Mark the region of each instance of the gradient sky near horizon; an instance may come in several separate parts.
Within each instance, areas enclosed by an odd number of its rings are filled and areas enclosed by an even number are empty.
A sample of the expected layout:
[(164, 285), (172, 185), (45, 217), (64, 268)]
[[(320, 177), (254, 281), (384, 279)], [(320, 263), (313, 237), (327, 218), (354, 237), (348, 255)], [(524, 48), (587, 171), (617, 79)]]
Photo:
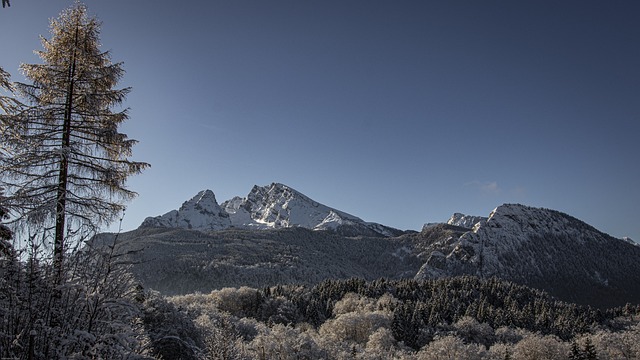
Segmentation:
[[(85, 0), (88, 10), (102, 21), (102, 45), (127, 72), (121, 85), (134, 88), (126, 102), (132, 116), (121, 130), (140, 142), (134, 149), (134, 160), (150, 162), (152, 167), (127, 183), (140, 196), (128, 205), (122, 229), (134, 229), (146, 218), (175, 209), (202, 189), (213, 189), (219, 202), (248, 194), (252, 186), (281, 182), (322, 203), (368, 220), (399, 228), (419, 230), (424, 223), (445, 221), (455, 212), (486, 216), (501, 203), (516, 203), (555, 209), (572, 215), (615, 237), (629, 236), (640, 243), (640, 1), (251, 1)], [(32, 51), (41, 49), (39, 35), (49, 38), (48, 21), (74, 2), (69, 0), (11, 0), (11, 8), (0, 9), (0, 66), (20, 80), (19, 63), (41, 63)]]

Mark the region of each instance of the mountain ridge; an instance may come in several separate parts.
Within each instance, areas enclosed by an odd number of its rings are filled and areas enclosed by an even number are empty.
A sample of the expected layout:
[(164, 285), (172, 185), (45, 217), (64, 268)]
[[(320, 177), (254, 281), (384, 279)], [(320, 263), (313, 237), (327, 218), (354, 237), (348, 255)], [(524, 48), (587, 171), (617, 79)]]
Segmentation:
[(222, 230), (231, 228), (250, 229), (272, 229), (294, 227), (301, 227), (316, 230), (331, 230), (345, 234), (369, 236), (394, 236), (404, 233), (400, 230), (372, 222), (367, 222), (355, 216), (320, 203), (310, 198), (298, 191), (286, 185), (275, 182), (266, 186), (254, 186), (246, 197), (242, 198), (237, 196), (218, 205), (212, 190), (203, 190), (191, 199), (187, 201), (177, 210), (172, 210), (162, 215), (146, 218), (139, 228), (159, 227), (170, 228), (181, 228), (199, 230)]
[[(380, 277), (395, 279), (413, 278), (417, 280), (470, 275), (486, 279), (495, 277), (546, 291), (561, 300), (604, 308), (623, 305), (627, 302), (640, 303), (640, 248), (629, 239), (617, 239), (570, 215), (554, 210), (515, 204), (504, 204), (497, 207), (486, 217), (454, 213), (447, 222), (425, 225), (421, 232), (403, 231), (364, 221), (357, 217), (322, 204), (283, 184), (273, 183), (267, 186), (254, 186), (246, 197), (235, 197), (219, 205), (212, 191), (203, 190), (177, 209), (160, 216), (147, 218), (137, 230), (120, 234), (120, 251), (133, 265), (133, 271), (142, 282), (162, 291), (174, 294), (186, 291), (211, 291), (214, 287), (267, 286), (290, 283), (312, 283), (326, 279), (360, 277), (370, 280)], [(96, 243), (108, 244), (114, 234), (102, 234)]]
[[(592, 226), (567, 214), (555, 210), (531, 207), (518, 204), (504, 204), (493, 210), (487, 220), (476, 223), (473, 229), (459, 233), (459, 237), (449, 238), (447, 243), (433, 249), (427, 260), (416, 275), (416, 279), (436, 278), (446, 276), (473, 275), (483, 278), (498, 277), (530, 286), (544, 289), (554, 295), (573, 302), (606, 306), (617, 299), (603, 299), (613, 297), (640, 300), (640, 248), (622, 239), (615, 238), (598, 230)], [(584, 288), (590, 288), (593, 294), (585, 294)], [(594, 299), (584, 301), (590, 296)]]

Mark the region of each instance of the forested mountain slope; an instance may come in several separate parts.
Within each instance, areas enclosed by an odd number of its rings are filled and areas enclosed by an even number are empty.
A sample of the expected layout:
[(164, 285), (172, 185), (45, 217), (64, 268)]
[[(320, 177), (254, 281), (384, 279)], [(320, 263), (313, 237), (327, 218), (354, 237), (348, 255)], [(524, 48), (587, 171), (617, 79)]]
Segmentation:
[[(473, 229), (448, 224), (426, 225), (422, 232), (393, 237), (345, 236), (336, 230), (312, 230), (300, 227), (265, 230), (244, 230), (200, 231), (176, 228), (143, 228), (118, 235), (116, 249), (124, 261), (131, 263), (133, 272), (144, 286), (169, 294), (183, 294), (196, 291), (205, 292), (220, 288), (245, 286), (260, 287), (284, 284), (315, 284), (326, 279), (345, 279), (355, 277), (370, 280), (381, 278), (394, 279), (416, 278), (421, 279), (469, 275), (485, 278), (496, 277), (546, 291), (561, 300), (604, 308), (640, 302), (640, 247), (623, 240), (613, 238), (570, 216), (556, 211), (516, 205), (499, 206), (488, 218), (479, 218)], [(113, 243), (114, 234), (99, 234), (92, 244)], [(462, 224), (468, 227), (475, 219)]]
[[(196, 291), (205, 292), (229, 286), (250, 286), (259, 287), (293, 283), (314, 284), (329, 278), (340, 279), (355, 277), (372, 280), (382, 277), (396, 279), (413, 277), (427, 259), (419, 255), (421, 237), (415, 235), (392, 238), (378, 237), (345, 237), (334, 231), (315, 231), (299, 227), (260, 231), (244, 230), (204, 231), (164, 228), (144, 228), (117, 235), (116, 250), (122, 260), (132, 264), (132, 271), (144, 285), (167, 294), (183, 294)], [(113, 243), (115, 234), (100, 234), (91, 243), (95, 245)]]
[[(448, 238), (446, 242), (432, 243), (429, 258), (416, 277), (420, 279), (462, 275), (475, 275), (483, 278), (498, 277), (544, 290), (566, 301), (603, 307), (620, 306), (627, 302), (640, 303), (640, 247), (623, 240), (614, 238), (575, 218), (557, 211), (510, 204), (497, 207), (487, 220), (478, 222), (473, 229)], [(430, 233), (438, 231), (427, 227), (423, 232)]]

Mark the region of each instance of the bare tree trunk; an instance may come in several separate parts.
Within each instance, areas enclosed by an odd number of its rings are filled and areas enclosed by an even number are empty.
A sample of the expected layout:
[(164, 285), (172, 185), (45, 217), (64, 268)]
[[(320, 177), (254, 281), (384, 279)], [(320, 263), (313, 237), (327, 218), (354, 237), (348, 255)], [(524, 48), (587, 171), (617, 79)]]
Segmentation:
[(68, 177), (68, 159), (70, 143), (72, 110), (74, 87), (74, 82), (76, 67), (76, 49), (78, 41), (78, 25), (76, 25), (75, 34), (74, 48), (69, 71), (69, 82), (66, 99), (61, 150), (61, 155), (57, 193), (56, 216), (56, 222), (54, 244), (54, 266), (56, 273), (57, 281), (61, 281), (64, 252), (65, 219), (66, 215), (66, 201)]

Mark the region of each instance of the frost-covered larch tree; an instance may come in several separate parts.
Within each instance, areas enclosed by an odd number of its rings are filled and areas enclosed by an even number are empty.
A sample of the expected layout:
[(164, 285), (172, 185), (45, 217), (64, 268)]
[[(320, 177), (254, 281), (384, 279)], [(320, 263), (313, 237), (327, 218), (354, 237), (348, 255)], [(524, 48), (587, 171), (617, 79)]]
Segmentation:
[(62, 268), (66, 240), (94, 231), (102, 225), (112, 222), (124, 208), (124, 203), (137, 195), (124, 186), (128, 176), (139, 173), (149, 165), (142, 162), (131, 161), (132, 147), (136, 142), (118, 131), (118, 126), (128, 119), (127, 109), (119, 109), (130, 88), (115, 89), (123, 74), (122, 63), (111, 63), (109, 52), (101, 52), (99, 43), (100, 25), (97, 19), (88, 16), (85, 5), (77, 3), (63, 12), (50, 23), (51, 39), (42, 38), (43, 50), (37, 52), (44, 64), (23, 64), (20, 69), (31, 83), (14, 83), (15, 90), (24, 100), (21, 104), (10, 109), (0, 116), (0, 126), (2, 141), (8, 155), (0, 158), (1, 186), (5, 187), (7, 206), (15, 213), (15, 218), (29, 229), (37, 229), (53, 233), (53, 262), (59, 274)]

